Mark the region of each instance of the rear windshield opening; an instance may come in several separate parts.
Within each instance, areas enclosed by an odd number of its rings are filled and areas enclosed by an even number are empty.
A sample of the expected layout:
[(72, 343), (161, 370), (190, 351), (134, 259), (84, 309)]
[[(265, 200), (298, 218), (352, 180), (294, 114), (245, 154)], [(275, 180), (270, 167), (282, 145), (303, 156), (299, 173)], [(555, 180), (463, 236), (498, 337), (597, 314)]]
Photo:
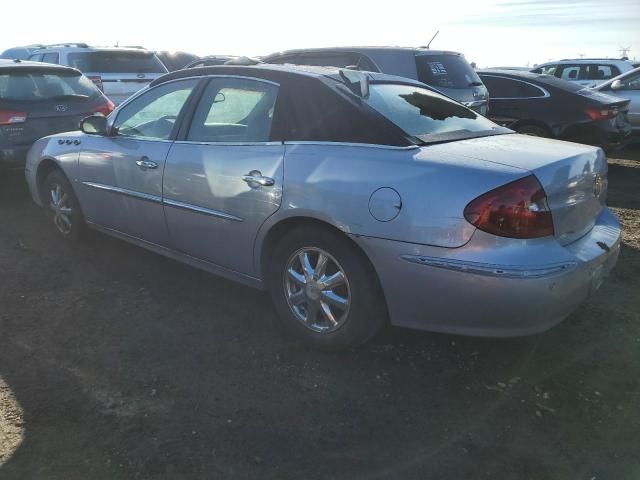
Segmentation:
[(418, 80), (428, 85), (441, 88), (464, 89), (470, 87), (483, 85), (477, 74), (462, 55), (428, 55), (418, 55), (415, 57), (418, 77)]
[(376, 83), (370, 85), (370, 93), (367, 103), (376, 110), (411, 136), (417, 137), (425, 143), (455, 140), (506, 133), (512, 132), (495, 124), (489, 120), (458, 103), (442, 95), (427, 89), (409, 85)]
[(0, 74), (0, 100), (15, 101), (38, 101), (77, 97), (81, 99), (97, 97), (100, 93), (93, 83), (81, 74), (49, 73), (29, 72), (31, 73), (22, 73)]
[(102, 73), (166, 73), (167, 69), (162, 63), (154, 54), (147, 52), (92, 51), (94, 52), (81, 52), (69, 54), (68, 58), (70, 65), (78, 69), (83, 72)]

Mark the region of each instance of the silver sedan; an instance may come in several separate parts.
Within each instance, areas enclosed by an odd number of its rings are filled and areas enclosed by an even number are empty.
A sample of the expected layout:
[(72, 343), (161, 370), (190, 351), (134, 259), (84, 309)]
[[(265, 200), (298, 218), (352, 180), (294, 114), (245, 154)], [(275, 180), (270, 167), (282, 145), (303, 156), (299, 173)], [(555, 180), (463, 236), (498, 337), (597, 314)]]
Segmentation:
[(365, 341), (386, 324), (451, 333), (490, 336), (513, 336), (541, 332), (565, 318), (595, 290), (616, 262), (620, 246), (620, 224), (606, 206), (607, 161), (599, 148), (514, 134), (422, 84), (397, 77), (326, 68), (262, 65), (212, 67), (174, 72), (158, 79), (107, 117), (92, 116), (82, 121), (81, 131), (41, 138), (29, 152), (25, 175), (35, 201), (50, 213), (57, 231), (65, 237), (76, 240), (89, 227), (244, 284), (269, 290), (284, 327), (315, 347), (334, 351)]

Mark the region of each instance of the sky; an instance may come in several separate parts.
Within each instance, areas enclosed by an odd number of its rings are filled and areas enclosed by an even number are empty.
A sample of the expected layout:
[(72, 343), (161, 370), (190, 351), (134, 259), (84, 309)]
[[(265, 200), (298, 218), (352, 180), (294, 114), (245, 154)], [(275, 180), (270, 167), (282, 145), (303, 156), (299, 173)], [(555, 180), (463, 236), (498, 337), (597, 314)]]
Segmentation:
[(84, 42), (93, 45), (141, 45), (154, 50), (181, 50), (199, 54), (226, 54), (256, 56), (293, 48), (357, 45), (385, 45), (416, 46), (425, 45), (436, 31), (440, 32), (431, 45), (432, 49), (459, 51), (480, 67), (503, 66), (531, 66), (551, 59), (587, 57), (620, 57), (620, 47), (630, 47), (629, 58), (640, 58), (640, 0), (452, 0), (448, 1), (400, 0), (381, 2), (351, 2), (342, 0), (304, 1), (262, 1), (250, 0), (230, 1), (182, 0), (178, 2), (134, 0), (110, 0), (106, 2), (79, 2), (75, 0), (47, 0), (5, 1), (0, 39), (0, 51), (13, 46), (35, 43)]

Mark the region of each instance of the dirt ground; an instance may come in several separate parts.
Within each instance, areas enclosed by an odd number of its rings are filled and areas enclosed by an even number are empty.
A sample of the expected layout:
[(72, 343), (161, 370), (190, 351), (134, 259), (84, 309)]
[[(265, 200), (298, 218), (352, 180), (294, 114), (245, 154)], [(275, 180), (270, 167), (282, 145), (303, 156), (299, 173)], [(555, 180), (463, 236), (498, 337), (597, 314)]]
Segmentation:
[(624, 153), (627, 160), (611, 160), (609, 202), (624, 224), (624, 243), (618, 267), (592, 299), (558, 327), (538, 336), (507, 340), (476, 339), (389, 328), (371, 344), (352, 352), (330, 355), (309, 351), (281, 336), (273, 326), (274, 312), (266, 295), (207, 274), (99, 234), (89, 243), (75, 244), (59, 239), (27, 194), (20, 177), (8, 179), (0, 190), (0, 479), (267, 479), (593, 479), (638, 480), (640, 473), (640, 153), (640, 146)]

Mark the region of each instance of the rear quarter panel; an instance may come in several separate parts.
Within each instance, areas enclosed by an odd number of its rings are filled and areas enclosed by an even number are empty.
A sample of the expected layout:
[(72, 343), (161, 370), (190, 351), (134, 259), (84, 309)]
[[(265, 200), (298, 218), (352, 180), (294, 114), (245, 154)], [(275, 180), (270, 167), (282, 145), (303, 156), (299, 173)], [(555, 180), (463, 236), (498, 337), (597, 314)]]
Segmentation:
[[(348, 234), (375, 237), (450, 248), (460, 247), (469, 241), (476, 228), (464, 219), (463, 210), (472, 199), (489, 190), (527, 174), (523, 169), (494, 163), (475, 158), (447, 154), (447, 145), (408, 148), (330, 144), (286, 144), (284, 167), (284, 188), (281, 207), (263, 226), (258, 237), (257, 247), (259, 252), (262, 240), (271, 227), (284, 219), (292, 217), (311, 217), (333, 225)], [(375, 191), (384, 187), (396, 190), (401, 198), (402, 205), (397, 217), (389, 221), (377, 221), (370, 212), (370, 198)]]

